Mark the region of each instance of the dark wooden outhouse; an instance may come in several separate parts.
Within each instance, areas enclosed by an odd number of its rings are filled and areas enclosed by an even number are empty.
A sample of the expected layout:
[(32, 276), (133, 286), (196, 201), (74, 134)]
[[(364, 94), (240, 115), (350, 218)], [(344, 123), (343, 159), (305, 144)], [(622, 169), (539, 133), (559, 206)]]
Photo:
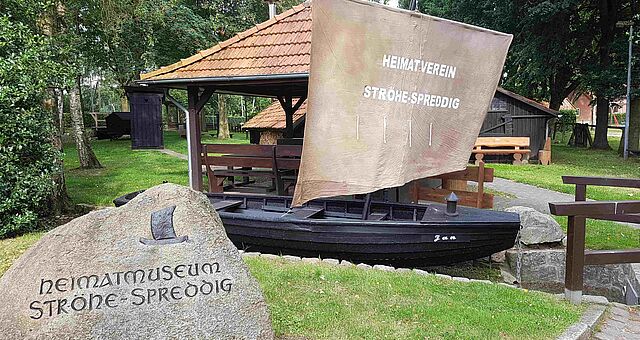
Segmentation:
[(519, 137), (530, 137), (530, 142), (531, 158), (537, 158), (538, 151), (543, 148), (547, 137), (549, 136), (549, 121), (558, 116), (558, 112), (548, 108), (537, 102), (502, 88), (498, 88), (493, 99), (480, 132), (480, 137), (500, 137), (504, 136)]
[(131, 114), (131, 137), (132, 149), (147, 149), (163, 148), (162, 106), (164, 101), (164, 90), (135, 87), (128, 87), (126, 90), (129, 101)]

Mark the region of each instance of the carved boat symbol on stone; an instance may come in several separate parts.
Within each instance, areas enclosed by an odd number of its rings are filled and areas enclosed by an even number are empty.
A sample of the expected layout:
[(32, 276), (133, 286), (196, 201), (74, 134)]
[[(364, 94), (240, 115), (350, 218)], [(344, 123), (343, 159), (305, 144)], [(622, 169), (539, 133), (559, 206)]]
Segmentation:
[(189, 237), (185, 235), (178, 237), (175, 232), (173, 224), (173, 216), (176, 206), (171, 206), (151, 213), (151, 231), (153, 239), (140, 238), (140, 242), (146, 245), (162, 245), (180, 243), (187, 241)]

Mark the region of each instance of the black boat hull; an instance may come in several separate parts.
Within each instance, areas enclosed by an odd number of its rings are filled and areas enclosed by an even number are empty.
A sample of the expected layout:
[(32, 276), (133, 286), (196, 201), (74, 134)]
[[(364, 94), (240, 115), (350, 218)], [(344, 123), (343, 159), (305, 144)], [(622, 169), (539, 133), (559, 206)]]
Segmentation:
[[(517, 214), (462, 207), (458, 208), (459, 216), (448, 216), (444, 214), (445, 206), (438, 204), (405, 204), (382, 202), (372, 202), (371, 207), (372, 216), (385, 216), (378, 220), (363, 220), (361, 216), (365, 205), (363, 201), (331, 199), (315, 200), (303, 207), (307, 211), (320, 213), (307, 217), (294, 214), (295, 210), (290, 209), (290, 197), (232, 194), (207, 194), (214, 207), (219, 202), (238, 202), (235, 206), (218, 210), (228, 236), (238, 249), (253, 252), (347, 260), (353, 263), (380, 264), (407, 267), (422, 267), (460, 262), (485, 257), (513, 246), (520, 224)], [(113, 202), (119, 205), (130, 200), (124, 196)]]

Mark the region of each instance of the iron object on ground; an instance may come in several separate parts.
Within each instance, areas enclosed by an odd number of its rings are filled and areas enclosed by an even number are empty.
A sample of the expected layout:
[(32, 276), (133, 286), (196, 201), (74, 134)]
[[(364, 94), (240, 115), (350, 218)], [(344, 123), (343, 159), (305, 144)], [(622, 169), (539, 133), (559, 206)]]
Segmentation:
[(131, 112), (113, 112), (105, 117), (105, 123), (106, 127), (97, 127), (96, 132), (98, 139), (117, 139), (125, 135), (131, 135), (131, 119), (132, 115)]

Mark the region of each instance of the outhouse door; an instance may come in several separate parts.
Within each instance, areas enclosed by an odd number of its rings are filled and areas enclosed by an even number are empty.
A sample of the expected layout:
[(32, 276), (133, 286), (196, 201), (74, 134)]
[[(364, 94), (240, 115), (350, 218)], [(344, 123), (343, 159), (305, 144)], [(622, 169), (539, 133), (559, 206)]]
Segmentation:
[(132, 149), (157, 148), (163, 148), (162, 113), (162, 105), (164, 97), (163, 93), (147, 93), (143, 92), (137, 93), (129, 93), (130, 106), (132, 115), (132, 131), (131, 135), (132, 145)]

